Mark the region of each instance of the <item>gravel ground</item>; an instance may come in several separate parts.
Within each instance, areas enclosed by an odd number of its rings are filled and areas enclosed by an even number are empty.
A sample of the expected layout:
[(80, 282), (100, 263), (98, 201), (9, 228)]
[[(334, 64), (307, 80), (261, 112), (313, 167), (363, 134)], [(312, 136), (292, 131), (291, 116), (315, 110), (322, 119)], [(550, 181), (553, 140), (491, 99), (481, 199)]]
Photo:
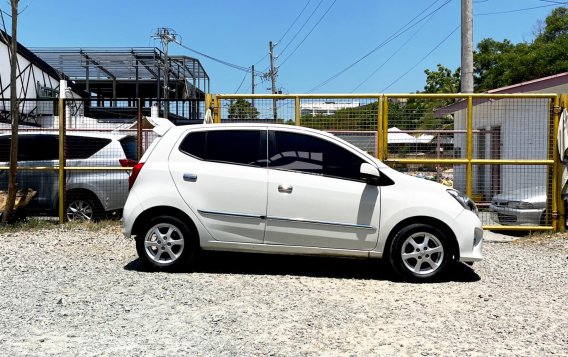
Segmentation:
[(307, 355), (381, 356), (402, 355), (432, 356), (459, 355), (485, 356), (512, 355), (568, 355), (568, 238), (558, 236), (508, 242), (486, 241), (484, 252), (487, 259), (471, 268), (456, 264), (446, 282), (419, 285), (397, 282), (381, 262), (371, 261), (217, 253), (204, 255), (194, 273), (167, 273), (144, 271), (137, 261), (133, 241), (121, 237), (119, 225), (95, 231), (85, 226), (0, 234), (4, 249), (0, 253), (0, 355), (123, 355), (282, 356)]

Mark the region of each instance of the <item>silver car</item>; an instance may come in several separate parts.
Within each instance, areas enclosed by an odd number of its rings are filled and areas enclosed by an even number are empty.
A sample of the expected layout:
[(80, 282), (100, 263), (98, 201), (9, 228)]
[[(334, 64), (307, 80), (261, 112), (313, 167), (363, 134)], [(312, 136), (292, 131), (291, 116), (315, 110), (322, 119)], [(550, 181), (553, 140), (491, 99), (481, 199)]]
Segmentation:
[(546, 217), (545, 213), (547, 197), (546, 192), (546, 187), (540, 186), (527, 187), (494, 196), (491, 201), (490, 209), (492, 220), (502, 225), (513, 225), (534, 226), (543, 225), (546, 221)]
[[(94, 218), (101, 218), (108, 214), (119, 212), (123, 208), (128, 192), (128, 172), (115, 170), (67, 170), (66, 175), (66, 195), (65, 212), (68, 220), (90, 220)], [(136, 137), (120, 134), (85, 132), (69, 132), (66, 137), (66, 167), (104, 167), (133, 166), (136, 161)], [(31, 188), (38, 193), (27, 208), (29, 213), (36, 215), (57, 215), (59, 200), (58, 172), (54, 170), (40, 170), (22, 169), (17, 172), (17, 187), (23, 189)], [(59, 147), (59, 137), (57, 132), (23, 132), (19, 134), (18, 167), (42, 168), (58, 167)], [(0, 166), (8, 166), (11, 135), (0, 135)], [(0, 190), (7, 188), (8, 180), (7, 170), (0, 170)]]

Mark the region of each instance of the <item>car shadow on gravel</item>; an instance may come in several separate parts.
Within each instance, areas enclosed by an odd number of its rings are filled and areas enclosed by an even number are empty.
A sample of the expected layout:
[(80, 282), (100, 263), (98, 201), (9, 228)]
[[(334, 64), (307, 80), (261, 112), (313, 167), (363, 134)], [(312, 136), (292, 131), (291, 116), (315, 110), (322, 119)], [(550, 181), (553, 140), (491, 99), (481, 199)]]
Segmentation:
[[(401, 282), (400, 278), (395, 274), (386, 261), (373, 259), (351, 259), (331, 257), (301, 256), (219, 252), (202, 252), (190, 271), (201, 273), (223, 274), (268, 275), (285, 275), (328, 278), (374, 280), (386, 280), (394, 282)], [(439, 282), (474, 282), (480, 280), (479, 275), (470, 267), (462, 263), (452, 263), (448, 272)], [(145, 272), (155, 272), (159, 270), (146, 267), (137, 259), (125, 265), (124, 269)]]

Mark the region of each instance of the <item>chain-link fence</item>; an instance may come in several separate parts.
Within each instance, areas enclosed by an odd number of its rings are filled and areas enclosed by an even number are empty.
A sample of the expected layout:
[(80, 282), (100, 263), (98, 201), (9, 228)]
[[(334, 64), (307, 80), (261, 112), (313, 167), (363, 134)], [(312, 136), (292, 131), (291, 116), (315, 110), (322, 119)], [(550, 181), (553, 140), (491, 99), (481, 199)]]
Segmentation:
[[(57, 216), (67, 220), (121, 217), (121, 211), (127, 198), (129, 172), (155, 137), (152, 129), (154, 125), (153, 118), (163, 116), (166, 105), (169, 119), (176, 124), (190, 124), (203, 122), (204, 106), (202, 102), (186, 100), (159, 102), (148, 100), (98, 100), (68, 99), (61, 101), (53, 100), (25, 100), (20, 103), (20, 124), (18, 128), (18, 155), (16, 183), (21, 195), (28, 194), (34, 197), (24, 206), (18, 209), (17, 214), (24, 215)], [(8, 101), (4, 106), (0, 119), (0, 189), (4, 196), (8, 186), (8, 172), (10, 148), (12, 139), (11, 118)]]
[[(210, 101), (216, 123), (241, 122), (258, 122), (297, 125), (328, 131), (358, 147), (404, 173), (454, 187), (470, 195), (478, 205), (484, 226), (493, 229), (550, 229), (557, 226), (559, 205), (558, 163), (555, 159), (555, 135), (558, 118), (558, 97), (553, 95), (378, 95), (217, 95)], [(19, 145), (17, 185), (23, 192), (32, 191), (36, 194), (27, 206), (26, 214), (49, 215), (61, 214), (68, 219), (108, 217), (119, 217), (128, 193), (128, 173), (154, 138), (152, 118), (167, 115), (174, 124), (194, 124), (203, 122), (206, 109), (203, 101), (160, 101), (139, 99), (109, 100), (66, 99), (61, 104), (59, 100), (27, 100), (20, 103)], [(9, 152), (11, 134), (9, 103), (5, 102), (0, 110), (0, 191), (7, 188)], [(64, 195), (64, 205), (59, 205), (61, 191)]]
[(557, 166), (554, 159), (557, 106), (557, 96), (548, 94), (510, 95), (436, 95), (410, 94), (406, 95), (264, 95), (260, 96), (232, 95), (219, 95), (215, 97), (216, 122), (260, 122), (299, 125), (331, 132), (406, 174), (439, 182), (467, 193), (477, 203), (484, 226), (491, 229), (551, 229), (557, 218), (558, 189), (556, 185)]

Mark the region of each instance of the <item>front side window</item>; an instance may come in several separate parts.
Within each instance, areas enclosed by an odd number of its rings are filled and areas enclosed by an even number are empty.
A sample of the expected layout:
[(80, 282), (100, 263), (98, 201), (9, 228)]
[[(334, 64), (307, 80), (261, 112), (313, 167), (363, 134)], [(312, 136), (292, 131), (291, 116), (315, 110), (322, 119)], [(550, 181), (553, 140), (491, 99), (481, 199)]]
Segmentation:
[(360, 171), (361, 165), (364, 161), (356, 155), (341, 147), (331, 142), (315, 137), (303, 134), (287, 132), (277, 132), (270, 132), (269, 161), (269, 168), (302, 172), (346, 179), (362, 181)]
[(213, 131), (193, 132), (189, 133), (184, 139), (180, 145), (179, 149), (183, 152), (202, 160), (209, 161), (260, 167), (266, 166), (266, 131), (256, 130), (211, 130)]

